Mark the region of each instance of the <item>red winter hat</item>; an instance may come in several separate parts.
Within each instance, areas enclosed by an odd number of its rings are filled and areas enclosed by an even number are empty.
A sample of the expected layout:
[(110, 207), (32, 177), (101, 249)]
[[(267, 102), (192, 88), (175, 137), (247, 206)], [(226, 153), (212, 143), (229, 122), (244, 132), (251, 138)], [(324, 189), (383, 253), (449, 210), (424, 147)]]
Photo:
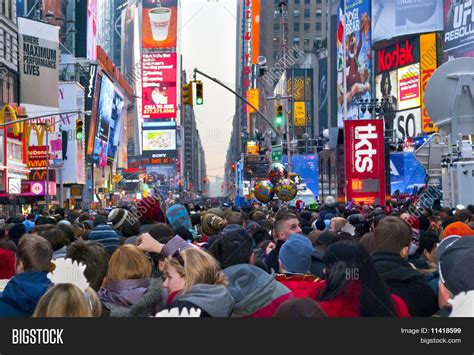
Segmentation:
[(137, 208), (141, 215), (140, 220), (143, 224), (150, 224), (155, 222), (159, 222), (163, 223), (165, 222), (165, 218), (164, 214), (161, 209), (159, 200), (153, 197), (149, 196), (141, 200), (137, 203)]
[(414, 234), (418, 235), (420, 231), (420, 223), (418, 218), (417, 217), (412, 215), (408, 215), (403, 217), (404, 221), (409, 225), (411, 229)]
[(15, 275), (15, 256), (13, 252), (9, 250), (0, 248), (0, 279), (9, 279), (13, 276)]
[(442, 237), (443, 239), (449, 236), (451, 236), (455, 235), (463, 237), (468, 236), (474, 236), (474, 230), (472, 230), (467, 224), (458, 221), (450, 224), (444, 229)]

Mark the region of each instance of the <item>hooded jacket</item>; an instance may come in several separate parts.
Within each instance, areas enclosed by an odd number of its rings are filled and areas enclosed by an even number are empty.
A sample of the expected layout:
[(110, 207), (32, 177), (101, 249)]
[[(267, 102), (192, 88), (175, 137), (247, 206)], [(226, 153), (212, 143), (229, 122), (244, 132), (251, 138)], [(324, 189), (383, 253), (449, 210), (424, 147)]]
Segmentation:
[(109, 317), (138, 317), (142, 318), (154, 316), (164, 304), (167, 294), (162, 285), (162, 281), (159, 279), (151, 279), (147, 289), (133, 305), (127, 307), (113, 302), (103, 301), (103, 305), (110, 311)]
[(317, 295), (318, 285), (320, 279), (312, 275), (308, 274), (278, 274), (275, 279), (279, 282), (284, 285), (293, 292), (293, 295), (297, 298), (310, 298), (314, 299)]
[(375, 252), (372, 256), (375, 267), (386, 284), (390, 292), (402, 298), (407, 304), (410, 314), (415, 317), (428, 317), (437, 312), (439, 308), (437, 299), (433, 291), (427, 283), (423, 274), (417, 271), (410, 265), (408, 261), (395, 253), (385, 252)]
[(39, 300), (47, 290), (51, 284), (50, 280), (47, 277), (48, 272), (23, 272), (13, 277), (7, 284), (3, 293), (0, 293), (0, 317), (30, 317), (33, 313)]
[(273, 274), (271, 275), (260, 268), (253, 265), (245, 264), (238, 264), (225, 269), (223, 271), (229, 281), (228, 290), (235, 301), (232, 316), (240, 316), (257, 318), (272, 317), (280, 304), (293, 297), (292, 292), (284, 285), (276, 281)]
[(201, 317), (228, 317), (232, 310), (234, 304), (234, 300), (225, 286), (219, 285), (198, 284), (193, 286), (186, 292), (180, 292), (175, 296), (170, 304), (163, 308), (170, 310), (174, 308), (178, 308), (180, 312), (185, 308), (189, 311), (193, 308), (197, 308), (201, 310)]

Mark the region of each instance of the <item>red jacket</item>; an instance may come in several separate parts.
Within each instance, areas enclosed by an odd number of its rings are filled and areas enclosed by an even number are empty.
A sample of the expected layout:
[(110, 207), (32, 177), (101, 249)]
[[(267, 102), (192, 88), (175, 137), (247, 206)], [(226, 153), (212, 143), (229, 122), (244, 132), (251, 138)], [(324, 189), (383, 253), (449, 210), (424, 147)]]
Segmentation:
[[(316, 299), (320, 305), (329, 317), (360, 317), (360, 298), (361, 286), (359, 282), (351, 282), (342, 293), (335, 298), (329, 301), (319, 301)], [(391, 297), (393, 302), (395, 313), (397, 317), (411, 317), (406, 304), (400, 297), (392, 294)], [(316, 282), (317, 291), (317, 296), (326, 285), (326, 281), (322, 281), (317, 283)]]
[(290, 292), (288, 293), (283, 295), (275, 299), (269, 304), (258, 310), (252, 314), (244, 316), (246, 318), (270, 318), (274, 316), (274, 314), (279, 306), (279, 305), (288, 300), (294, 297), (294, 295)]
[(292, 275), (278, 274), (275, 279), (291, 290), (295, 298), (310, 298), (315, 299), (317, 295), (318, 290), (321, 290), (318, 286), (320, 279), (312, 275)]

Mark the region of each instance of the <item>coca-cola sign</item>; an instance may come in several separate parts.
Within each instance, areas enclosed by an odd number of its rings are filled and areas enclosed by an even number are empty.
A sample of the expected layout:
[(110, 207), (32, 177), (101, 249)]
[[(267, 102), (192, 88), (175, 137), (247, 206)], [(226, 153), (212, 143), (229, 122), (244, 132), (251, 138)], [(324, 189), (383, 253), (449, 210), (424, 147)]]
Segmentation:
[(358, 202), (367, 203), (384, 204), (385, 200), (385, 161), (384, 138), (384, 127), (383, 120), (378, 119), (376, 120), (346, 120), (344, 123), (345, 147), (346, 177), (346, 199)]
[(407, 39), (397, 43), (389, 47), (381, 49), (377, 51), (377, 73), (388, 71), (419, 62), (420, 61), (419, 36), (411, 39)]

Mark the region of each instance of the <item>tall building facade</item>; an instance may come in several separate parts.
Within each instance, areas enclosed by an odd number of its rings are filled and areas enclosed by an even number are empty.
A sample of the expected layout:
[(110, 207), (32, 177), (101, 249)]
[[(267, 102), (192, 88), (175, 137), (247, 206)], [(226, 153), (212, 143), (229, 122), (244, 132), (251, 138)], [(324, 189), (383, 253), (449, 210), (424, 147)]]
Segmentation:
[(2, 105), (18, 101), (18, 29), (16, 19), (16, 0), (6, 0), (1, 2), (0, 9), (0, 87), (1, 93), (0, 98)]

